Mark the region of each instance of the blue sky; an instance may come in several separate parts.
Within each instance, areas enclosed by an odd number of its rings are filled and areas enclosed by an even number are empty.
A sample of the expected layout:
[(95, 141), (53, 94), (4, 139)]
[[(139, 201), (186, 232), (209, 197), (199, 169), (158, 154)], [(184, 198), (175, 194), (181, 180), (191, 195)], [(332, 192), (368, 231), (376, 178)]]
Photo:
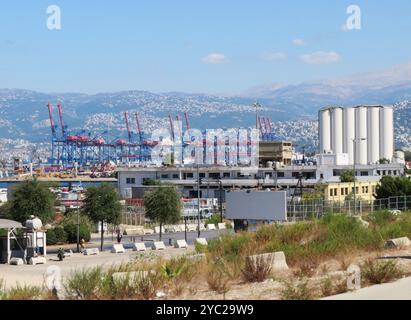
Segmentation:
[[(271, 83), (293, 83), (377, 70), (411, 61), (411, 43), (409, 39), (411, 28), (411, 2), (407, 0), (371, 0), (363, 1), (327, 0), (297, 1), (252, 0), (201, 1), (175, 0), (103, 1), (91, 0), (7, 1), (3, 0), (0, 5), (0, 88), (20, 88), (51, 92), (85, 92), (89, 93), (136, 89), (158, 92), (173, 91), (218, 93), (227, 92), (239, 92), (250, 87)], [(358, 4), (362, 11), (362, 30), (344, 31), (342, 27), (348, 17), (346, 10), (350, 4)], [(61, 7), (62, 29), (51, 31), (46, 28), (46, 8), (53, 3)]]

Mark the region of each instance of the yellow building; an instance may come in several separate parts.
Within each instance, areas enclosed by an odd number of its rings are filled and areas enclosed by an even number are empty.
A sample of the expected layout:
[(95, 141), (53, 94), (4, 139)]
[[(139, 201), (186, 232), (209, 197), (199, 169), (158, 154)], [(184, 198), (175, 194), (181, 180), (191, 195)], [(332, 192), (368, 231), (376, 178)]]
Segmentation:
[[(346, 198), (354, 193), (354, 182), (344, 182), (346, 183), (338, 182), (335, 183), (327, 183), (324, 188), (324, 199), (328, 201), (343, 202)], [(360, 199), (364, 201), (368, 201), (375, 200), (374, 196), (378, 182), (372, 182), (369, 181), (365, 182), (355, 182), (356, 188), (356, 196)]]

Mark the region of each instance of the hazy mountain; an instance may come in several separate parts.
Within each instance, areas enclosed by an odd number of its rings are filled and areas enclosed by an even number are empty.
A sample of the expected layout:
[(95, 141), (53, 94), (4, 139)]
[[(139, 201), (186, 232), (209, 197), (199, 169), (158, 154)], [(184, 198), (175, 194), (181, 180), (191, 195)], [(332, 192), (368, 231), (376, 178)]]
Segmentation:
[[(411, 130), (408, 120), (411, 116), (411, 73), (411, 62), (378, 72), (366, 73), (326, 80), (307, 82), (296, 85), (273, 84), (256, 87), (235, 96), (217, 96), (202, 94), (191, 94), (175, 92), (165, 93), (155, 93), (143, 91), (126, 91), (91, 95), (74, 93), (42, 93), (28, 90), (10, 89), (0, 89), (0, 138), (23, 139), (34, 141), (50, 141), (50, 126), (47, 105), (48, 101), (54, 105), (53, 114), (55, 124), (60, 124), (56, 106), (58, 101), (62, 102), (64, 122), (71, 134), (89, 134), (95, 136), (104, 136), (108, 139), (126, 138), (126, 128), (123, 116), (123, 111), (129, 111), (131, 130), (137, 132), (134, 111), (139, 111), (143, 130), (148, 131), (161, 126), (168, 127), (168, 113), (174, 117), (178, 114), (183, 118), (183, 112), (188, 112), (191, 126), (202, 129), (206, 128), (247, 127), (255, 124), (255, 111), (252, 106), (257, 99), (263, 107), (260, 113), (275, 122), (279, 131), (278, 138), (299, 139), (303, 137), (308, 141), (315, 138), (316, 133), (315, 122), (318, 109), (327, 105), (390, 104), (400, 103), (396, 106), (396, 128), (400, 145), (411, 145), (409, 138)], [(312, 130), (314, 135), (309, 135)]]

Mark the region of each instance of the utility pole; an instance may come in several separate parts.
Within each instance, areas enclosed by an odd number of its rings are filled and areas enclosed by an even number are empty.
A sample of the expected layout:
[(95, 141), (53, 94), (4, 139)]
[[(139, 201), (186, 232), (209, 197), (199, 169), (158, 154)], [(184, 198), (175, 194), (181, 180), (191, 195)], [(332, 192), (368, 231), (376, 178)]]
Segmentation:
[(198, 238), (200, 238), (200, 204), (200, 183), (199, 168), (199, 164), (197, 164), (197, 196), (198, 204), (197, 202), (198, 219)]
[(79, 244), (80, 246), (80, 229), (79, 231), (80, 223), (80, 213), (79, 208), (80, 204), (79, 197), (79, 191), (77, 191), (77, 253), (81, 252), (80, 251)]
[(219, 181), (219, 188), (220, 186), (219, 195), (219, 204), (220, 218), (220, 222), (223, 223), (223, 209), (222, 200), (223, 188), (221, 178)]
[(356, 147), (357, 149), (356, 143), (360, 141), (364, 141), (367, 139), (365, 138), (358, 138), (356, 139), (352, 139), (354, 148), (353, 159), (354, 157), (353, 166), (353, 173), (354, 179), (353, 186), (354, 184), (353, 190), (354, 208), (354, 216), (358, 215), (357, 214), (356, 195)]

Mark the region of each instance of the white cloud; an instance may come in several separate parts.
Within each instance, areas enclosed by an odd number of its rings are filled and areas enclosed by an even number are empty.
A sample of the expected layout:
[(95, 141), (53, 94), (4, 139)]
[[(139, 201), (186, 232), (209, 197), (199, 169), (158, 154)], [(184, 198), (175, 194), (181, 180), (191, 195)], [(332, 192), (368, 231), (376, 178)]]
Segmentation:
[(331, 51), (331, 52), (318, 51), (313, 53), (307, 54), (301, 56), (302, 61), (308, 64), (327, 64), (337, 62), (341, 60), (341, 59), (340, 55), (335, 52)]
[(228, 60), (226, 56), (224, 54), (220, 53), (210, 53), (202, 59), (203, 63), (210, 64), (220, 64), (228, 62)]
[(270, 61), (279, 60), (283, 60), (287, 59), (287, 54), (283, 52), (265, 52), (260, 56), (262, 60)]
[(305, 45), (305, 41), (302, 39), (295, 39), (291, 42), (295, 45), (298, 46), (303, 46)]

